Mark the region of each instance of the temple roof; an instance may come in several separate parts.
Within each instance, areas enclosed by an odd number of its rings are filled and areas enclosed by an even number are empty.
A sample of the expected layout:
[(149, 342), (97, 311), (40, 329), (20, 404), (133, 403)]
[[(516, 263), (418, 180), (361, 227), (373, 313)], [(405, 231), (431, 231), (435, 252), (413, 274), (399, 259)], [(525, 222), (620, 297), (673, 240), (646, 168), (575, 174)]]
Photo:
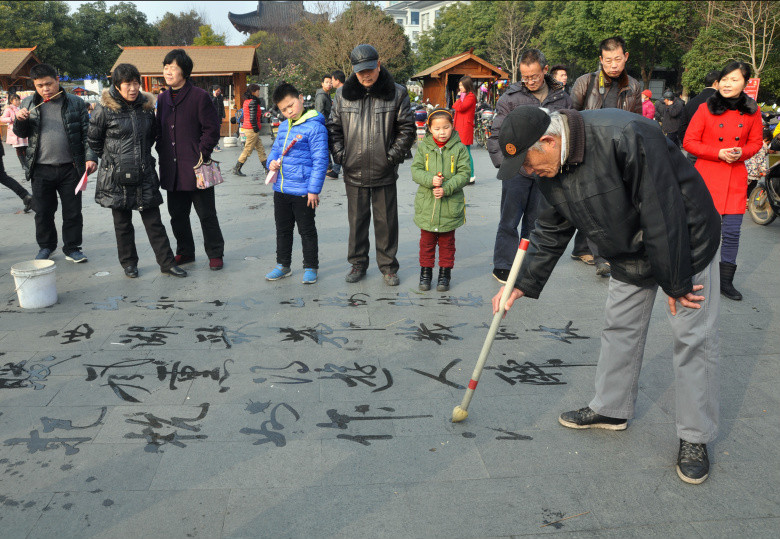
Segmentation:
[(243, 14), (228, 13), (229, 20), (239, 32), (251, 34), (261, 30), (273, 32), (288, 28), (296, 24), (302, 19), (316, 19), (328, 16), (325, 14), (317, 14), (306, 11), (302, 1), (258, 1), (258, 7), (256, 11)]

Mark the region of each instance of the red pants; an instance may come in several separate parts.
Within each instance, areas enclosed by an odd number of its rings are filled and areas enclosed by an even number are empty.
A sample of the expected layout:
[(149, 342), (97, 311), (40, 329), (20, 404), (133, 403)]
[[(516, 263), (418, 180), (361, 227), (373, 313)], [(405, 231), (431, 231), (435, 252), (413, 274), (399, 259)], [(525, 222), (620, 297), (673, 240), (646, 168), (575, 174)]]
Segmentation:
[(455, 242), (455, 230), (448, 232), (438, 233), (421, 230), (419, 259), (421, 267), (435, 267), (435, 254), (437, 243), (439, 247), (439, 266), (443, 268), (454, 268)]

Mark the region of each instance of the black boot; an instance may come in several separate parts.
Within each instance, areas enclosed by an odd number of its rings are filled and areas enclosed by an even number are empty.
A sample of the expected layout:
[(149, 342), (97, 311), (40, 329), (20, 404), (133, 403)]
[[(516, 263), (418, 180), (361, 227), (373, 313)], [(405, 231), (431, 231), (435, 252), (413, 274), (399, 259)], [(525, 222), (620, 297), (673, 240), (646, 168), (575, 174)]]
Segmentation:
[(241, 167), (245, 164), (239, 161), (238, 160), (232, 172), (233, 174), (239, 176), (247, 176), (241, 171)]
[(720, 262), (720, 293), (731, 300), (742, 301), (742, 294), (733, 287), (733, 280), (737, 267), (735, 264), (724, 262)]
[(440, 267), (439, 272), (437, 286), (437, 291), (442, 292), (448, 291), (450, 286), (451, 272), (451, 268), (446, 268)]
[(421, 267), (419, 286), (420, 291), (426, 291), (430, 290), (431, 286), (432, 276), (432, 267)]
[(20, 154), (17, 154), (19, 160), (21, 164), (24, 171), (25, 177), (25, 179), (29, 179), (29, 170), (28, 166), (27, 161), (24, 155)]

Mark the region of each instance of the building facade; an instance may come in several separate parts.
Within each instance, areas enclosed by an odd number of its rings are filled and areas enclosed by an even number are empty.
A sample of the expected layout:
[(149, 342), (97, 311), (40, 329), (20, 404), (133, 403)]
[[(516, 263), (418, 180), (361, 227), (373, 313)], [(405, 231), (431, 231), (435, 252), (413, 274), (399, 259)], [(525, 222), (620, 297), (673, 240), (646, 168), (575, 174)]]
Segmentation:
[[(435, 22), (439, 15), (441, 9), (453, 4), (459, 3), (458, 1), (451, 0), (447, 1), (386, 1), (382, 3), (382, 7), (387, 14), (393, 17), (396, 23), (403, 27), (405, 33), (408, 37), (410, 41), (412, 49), (416, 51), (419, 37), (422, 33), (433, 28)], [(470, 3), (467, 0), (460, 3)]]

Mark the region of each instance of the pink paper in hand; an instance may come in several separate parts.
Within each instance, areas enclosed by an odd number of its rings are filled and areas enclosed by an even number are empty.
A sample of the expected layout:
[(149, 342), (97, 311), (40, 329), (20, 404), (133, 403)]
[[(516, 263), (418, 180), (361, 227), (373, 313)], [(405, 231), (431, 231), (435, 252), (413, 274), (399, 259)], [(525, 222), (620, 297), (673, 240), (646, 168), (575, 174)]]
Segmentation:
[(88, 177), (88, 173), (86, 170), (85, 172), (78, 183), (74, 191), (76, 195), (81, 191), (85, 191), (86, 189), (87, 181)]
[(267, 185), (271, 183), (275, 183), (277, 175), (277, 171), (269, 171), (266, 178), (265, 183)]

